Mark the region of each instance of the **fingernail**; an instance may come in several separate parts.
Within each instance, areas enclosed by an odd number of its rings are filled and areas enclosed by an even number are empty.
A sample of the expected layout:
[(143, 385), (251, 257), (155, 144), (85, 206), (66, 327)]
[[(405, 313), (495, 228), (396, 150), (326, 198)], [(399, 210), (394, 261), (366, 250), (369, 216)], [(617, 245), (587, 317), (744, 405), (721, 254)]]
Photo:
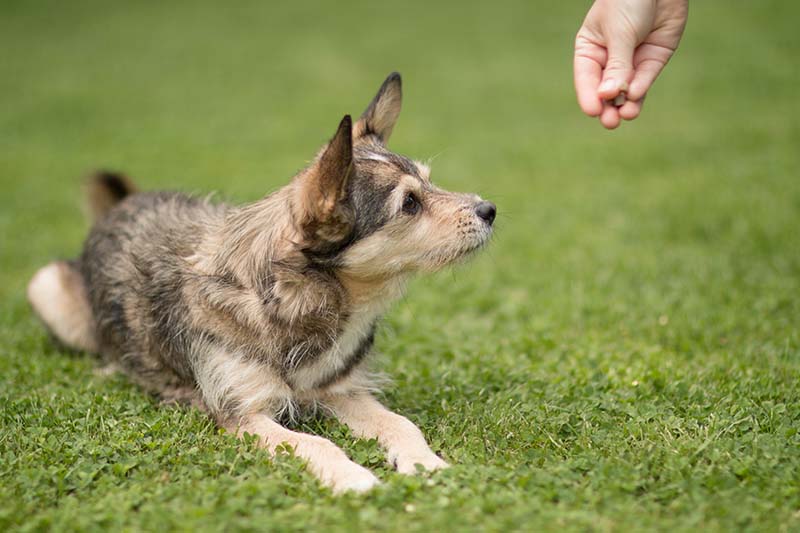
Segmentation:
[(602, 82), (598, 88), (598, 91), (603, 92), (609, 91), (615, 89), (617, 85), (617, 84), (616, 80), (612, 79), (607, 79)]

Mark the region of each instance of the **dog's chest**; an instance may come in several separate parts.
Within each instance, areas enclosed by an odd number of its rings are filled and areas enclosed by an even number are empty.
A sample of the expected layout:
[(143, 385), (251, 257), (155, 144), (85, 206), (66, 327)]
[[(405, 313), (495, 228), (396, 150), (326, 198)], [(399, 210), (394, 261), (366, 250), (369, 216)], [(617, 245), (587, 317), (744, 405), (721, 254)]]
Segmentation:
[(315, 357), (313, 361), (302, 365), (292, 372), (291, 379), (293, 389), (297, 391), (306, 391), (319, 388), (323, 388), (345, 378), (364, 358), (371, 347), (376, 323), (383, 311), (383, 305), (373, 305), (359, 309), (351, 315), (346, 324), (329, 349)]

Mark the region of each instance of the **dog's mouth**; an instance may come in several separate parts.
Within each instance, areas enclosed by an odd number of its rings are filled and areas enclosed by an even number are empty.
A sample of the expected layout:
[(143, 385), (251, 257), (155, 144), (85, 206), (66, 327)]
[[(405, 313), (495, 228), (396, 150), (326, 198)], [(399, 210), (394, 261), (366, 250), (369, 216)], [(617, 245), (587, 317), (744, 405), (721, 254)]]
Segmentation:
[(463, 248), (461, 255), (458, 259), (465, 259), (476, 253), (483, 248), (490, 242), (493, 232), (491, 227), (486, 230), (480, 234), (479, 238), (474, 242)]
[(483, 248), (490, 242), (493, 232), (491, 226), (487, 226), (480, 231), (473, 234), (469, 240), (451, 248), (438, 249), (427, 255), (434, 271), (445, 267), (463, 262), (469, 259)]

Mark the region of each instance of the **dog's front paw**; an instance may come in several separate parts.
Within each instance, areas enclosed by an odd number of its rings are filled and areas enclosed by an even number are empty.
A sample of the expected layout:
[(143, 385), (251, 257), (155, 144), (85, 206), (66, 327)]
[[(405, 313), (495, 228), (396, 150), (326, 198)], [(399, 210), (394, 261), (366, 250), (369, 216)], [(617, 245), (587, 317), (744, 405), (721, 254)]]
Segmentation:
[(416, 454), (398, 454), (395, 463), (396, 468), (399, 473), (410, 475), (418, 472), (416, 465), (420, 465), (424, 471), (431, 471), (443, 469), (451, 466), (432, 452)]
[(331, 487), (334, 493), (339, 494), (350, 491), (358, 493), (366, 492), (380, 484), (379, 479), (368, 470), (358, 465), (353, 464), (351, 467), (339, 472), (335, 475), (328, 479), (328, 483)]

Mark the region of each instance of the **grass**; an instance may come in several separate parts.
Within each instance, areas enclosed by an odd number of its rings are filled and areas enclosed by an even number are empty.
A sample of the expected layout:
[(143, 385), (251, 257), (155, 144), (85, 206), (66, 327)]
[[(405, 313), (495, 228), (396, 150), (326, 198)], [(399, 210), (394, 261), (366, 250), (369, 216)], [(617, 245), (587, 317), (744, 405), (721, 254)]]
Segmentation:
[[(517, 2), (502, 3), (235, 3), (60, 3), (5, 1), (0, 11), (0, 530), (306, 530), (707, 530), (800, 531), (800, 125), (797, 5), (790, 2), (696, 2), (680, 52), (658, 82), (640, 119), (611, 134), (578, 112), (571, 86), (571, 41), (586, 4)], [(166, 409), (121, 378), (95, 377), (91, 356), (63, 353), (51, 343), (24, 301), (24, 285), (35, 269), (53, 258), (75, 256), (87, 228), (79, 208), (80, 175), (98, 165), (127, 170), (146, 187), (209, 191), (239, 202), (254, 199), (284, 183), (334, 130), (341, 114), (360, 112), (389, 70), (404, 74), (406, 101), (391, 147), (418, 158), (435, 157), (433, 178), (447, 188), (479, 192), (499, 204), (498, 234), (489, 251), (466, 267), (417, 281), (388, 317), (377, 342), (382, 367), (396, 379), (383, 398), (388, 405), (414, 420), (453, 468), (431, 478), (392, 474), (375, 442), (358, 441), (331, 420), (309, 419), (299, 427), (331, 438), (385, 481), (370, 495), (334, 498), (291, 458), (272, 459), (251, 444), (239, 444), (193, 410)]]

